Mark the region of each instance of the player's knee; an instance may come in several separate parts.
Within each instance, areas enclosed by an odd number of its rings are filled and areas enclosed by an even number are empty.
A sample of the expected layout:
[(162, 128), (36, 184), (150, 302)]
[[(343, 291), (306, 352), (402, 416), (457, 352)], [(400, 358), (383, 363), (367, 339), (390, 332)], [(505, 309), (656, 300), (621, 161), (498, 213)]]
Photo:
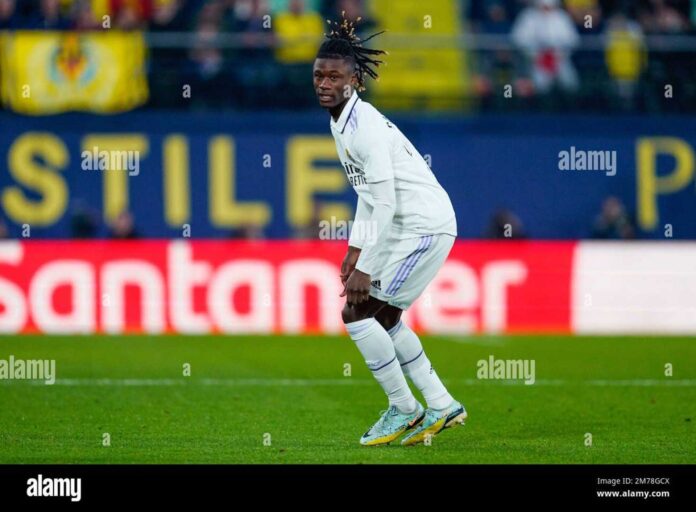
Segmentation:
[(397, 309), (391, 309), (384, 308), (384, 310), (378, 314), (376, 318), (383, 328), (388, 331), (398, 324), (400, 320), (401, 314), (402, 311)]
[(344, 324), (355, 322), (369, 317), (369, 315), (364, 311), (362, 309), (355, 306), (351, 306), (347, 302), (342, 309), (342, 317)]
[(347, 324), (358, 320), (355, 308), (350, 307), (347, 303), (343, 306), (342, 312), (342, 317), (344, 324)]

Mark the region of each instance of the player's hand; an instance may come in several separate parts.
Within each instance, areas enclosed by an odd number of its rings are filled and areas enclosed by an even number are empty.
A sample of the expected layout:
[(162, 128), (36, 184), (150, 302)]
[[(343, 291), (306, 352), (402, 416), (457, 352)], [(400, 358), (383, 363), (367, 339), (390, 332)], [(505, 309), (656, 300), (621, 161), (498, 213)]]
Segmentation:
[(341, 266), (341, 275), (340, 273), (341, 282), (344, 286), (344, 289), (340, 296), (344, 296), (346, 292), (345, 286), (348, 279), (354, 270), (361, 251), (360, 249), (353, 247), (349, 246), (348, 250), (344, 259)]
[(371, 283), (371, 279), (369, 274), (366, 274), (356, 269), (351, 274), (346, 283), (345, 290), (342, 296), (347, 293), (347, 302), (350, 304), (359, 304), (369, 300), (369, 294)]

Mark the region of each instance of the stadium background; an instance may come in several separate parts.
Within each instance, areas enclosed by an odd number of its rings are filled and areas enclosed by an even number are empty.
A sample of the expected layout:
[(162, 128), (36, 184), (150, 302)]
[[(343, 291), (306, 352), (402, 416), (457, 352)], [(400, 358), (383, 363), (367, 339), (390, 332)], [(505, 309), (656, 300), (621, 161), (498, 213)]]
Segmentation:
[[(415, 461), (415, 456), (383, 452), (373, 458), (353, 449), (355, 434), (369, 424), (379, 398), (356, 351), (343, 332), (338, 273), (356, 200), (336, 156), (326, 113), (317, 107), (310, 79), (313, 58), (328, 18), (363, 16), (363, 33), (389, 29), (374, 44), (390, 51), (379, 82), (369, 83), (365, 97), (394, 121), (424, 155), (456, 206), (459, 239), (444, 269), (405, 317), (420, 333), (439, 370), (474, 411), (488, 409), (463, 446), (426, 456), (425, 462), (681, 462), (692, 460), (696, 314), (696, 60), (696, 2), (647, 0), (481, 1), (293, 0), (0, 0), (0, 237), (0, 342), (6, 354), (56, 358), (63, 387), (50, 397), (45, 388), (13, 386), (3, 389), (0, 460), (8, 462)], [(490, 355), (537, 360), (540, 388), (502, 387), (476, 379), (476, 361)], [(615, 151), (617, 172), (560, 170), (560, 151)], [(100, 170), (91, 156), (100, 151), (135, 154), (137, 169)], [(305, 422), (300, 437), (268, 412), (302, 396), (302, 406), (288, 417)], [(329, 414), (347, 427), (335, 445), (310, 422)], [(284, 448), (272, 454), (248, 448), (264, 431), (282, 432)], [(98, 449), (107, 427), (129, 441), (108, 454)], [(170, 388), (191, 360), (198, 386)], [(606, 434), (596, 453), (584, 452), (583, 433)], [(220, 446), (217, 434), (237, 428), (234, 446)], [(353, 365), (353, 387), (340, 385), (347, 360)], [(79, 426), (60, 411), (74, 403)], [(673, 382), (666, 378), (665, 364), (678, 368)], [(345, 417), (345, 402), (361, 408)], [(491, 434), (513, 439), (502, 447)]]
[[(328, 18), (344, 11), (352, 18), (365, 17), (364, 30), (388, 29), (380, 43), (391, 51), (380, 81), (370, 86), (367, 98), (386, 111), (424, 154), (455, 204), (461, 240), (546, 240), (639, 239), (663, 241), (648, 264), (635, 263), (641, 279), (614, 278), (614, 297), (601, 290), (592, 260), (614, 261), (614, 246), (567, 242), (571, 265), (547, 256), (553, 276), (535, 283), (532, 259), (546, 254), (546, 245), (524, 244), (499, 290), (481, 292), (485, 264), (510, 257), (504, 245), (462, 245), (462, 255), (485, 251), (485, 262), (473, 265), (464, 255), (439, 288), (451, 282), (475, 295), (449, 306), (451, 320), (463, 332), (486, 330), (482, 317), (496, 317), (494, 330), (657, 331), (695, 332), (692, 245), (665, 243), (696, 238), (695, 102), (691, 7), (690, 3), (570, 1), (560, 10), (553, 1), (541, 23), (548, 28), (541, 51), (523, 21), (524, 1), (436, 2), (425, 11), (414, 2), (190, 1), (3, 2), (2, 92), (5, 109), (0, 115), (2, 236), (22, 242), (2, 265), (22, 282), (11, 287), (27, 306), (4, 314), (5, 330), (29, 329), (88, 332), (105, 330), (96, 306), (70, 315), (70, 272), (41, 287), (58, 289), (46, 299), (32, 298), (32, 279), (40, 268), (51, 275), (51, 252), (31, 241), (51, 239), (206, 239), (266, 241), (270, 251), (281, 250), (288, 260), (257, 262), (268, 271), (270, 284), (229, 283), (234, 308), (253, 316), (255, 309), (290, 300), (278, 280), (280, 264), (304, 263), (281, 240), (321, 238), (322, 221), (336, 228), (352, 218), (355, 200), (336, 158), (325, 114), (316, 107), (309, 79), (315, 48)], [(165, 301), (173, 293), (168, 262), (157, 258), (148, 290), (162, 304), (148, 328), (137, 310), (145, 311), (145, 278), (121, 277), (114, 286), (143, 307), (126, 306), (117, 331), (171, 330), (173, 326)], [(340, 329), (338, 310), (331, 273), (313, 272), (295, 285), (328, 293), (297, 297), (308, 318), (302, 330)], [(102, 254), (87, 242), (73, 245), (66, 257), (89, 259), (90, 303), (102, 304), (103, 267), (112, 260), (112, 247), (101, 241)], [(616, 172), (559, 170), (559, 153), (572, 150), (616, 152)], [(138, 172), (90, 169), (92, 151), (132, 151), (138, 158)], [(210, 329), (264, 332), (285, 330), (277, 312), (273, 321), (236, 323), (203, 322)], [(328, 242), (314, 252), (318, 267), (339, 265), (341, 251)], [(566, 290), (563, 315), (530, 315), (530, 301), (543, 311), (556, 310), (558, 289)], [(643, 260), (651, 245), (622, 246), (630, 260)], [(660, 298), (654, 283), (664, 268), (672, 269)], [(33, 302), (44, 300), (49, 311), (41, 314)], [(331, 238), (347, 238), (346, 229), (333, 231)], [(180, 286), (205, 287), (207, 278)], [(534, 16), (545, 8), (540, 4), (524, 14)], [(247, 255), (247, 243), (230, 244)], [(477, 310), (474, 325), (470, 325), (468, 309)], [(33, 251), (41, 254), (41, 263), (32, 263)], [(647, 310), (635, 319), (635, 308)]]

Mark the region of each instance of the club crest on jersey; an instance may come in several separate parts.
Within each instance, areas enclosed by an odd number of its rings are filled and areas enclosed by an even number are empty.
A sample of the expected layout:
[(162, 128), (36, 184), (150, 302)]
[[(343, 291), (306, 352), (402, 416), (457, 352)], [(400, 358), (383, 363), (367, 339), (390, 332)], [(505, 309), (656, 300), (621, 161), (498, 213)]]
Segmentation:
[(358, 163), (353, 157), (350, 153), (348, 149), (346, 147), (346, 151), (345, 149), (347, 159), (351, 161), (352, 163), (357, 165)]

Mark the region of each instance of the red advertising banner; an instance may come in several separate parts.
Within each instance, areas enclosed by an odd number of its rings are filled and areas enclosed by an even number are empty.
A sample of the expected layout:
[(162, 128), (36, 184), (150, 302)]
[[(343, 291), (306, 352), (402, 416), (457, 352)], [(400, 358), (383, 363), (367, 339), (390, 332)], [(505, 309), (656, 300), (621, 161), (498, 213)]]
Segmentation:
[[(344, 303), (338, 271), (346, 249), (345, 241), (190, 241), (144, 240), (140, 241), (8, 241), (0, 243), (0, 332), (93, 333), (148, 332), (221, 333), (344, 333), (340, 312)], [(417, 302), (405, 313), (405, 319), (420, 332), (463, 334), (478, 332), (571, 332), (571, 289), (574, 242), (460, 242), (456, 243), (445, 265)]]

